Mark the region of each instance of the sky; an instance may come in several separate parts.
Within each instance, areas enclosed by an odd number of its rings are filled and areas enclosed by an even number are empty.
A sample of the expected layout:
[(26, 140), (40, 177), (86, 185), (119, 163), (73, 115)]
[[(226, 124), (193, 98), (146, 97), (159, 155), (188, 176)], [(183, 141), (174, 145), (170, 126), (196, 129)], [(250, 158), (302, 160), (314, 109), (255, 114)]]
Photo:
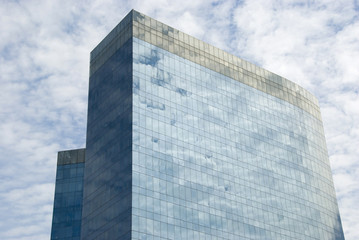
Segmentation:
[(89, 53), (130, 10), (134, 9), (233, 54), (289, 79), (310, 91), (319, 99), (328, 148), (328, 152), (346, 240), (359, 239), (359, 50), (359, 0), (325, 0), (321, 1), (269, 0), (220, 1), (204, 0), (143, 0), (139, 1), (85, 0), (72, 1), (68, 0), (23, 0), (12, 1), (0, 0), (0, 212), (0, 240), (46, 239), (50, 237), (56, 167), (57, 151), (85, 147), (89, 66)]

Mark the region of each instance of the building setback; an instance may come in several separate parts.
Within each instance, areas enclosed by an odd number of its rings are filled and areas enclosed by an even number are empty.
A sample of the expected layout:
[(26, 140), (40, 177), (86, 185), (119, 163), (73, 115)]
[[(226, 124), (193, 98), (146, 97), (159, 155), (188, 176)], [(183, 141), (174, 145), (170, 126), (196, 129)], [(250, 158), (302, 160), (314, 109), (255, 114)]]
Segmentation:
[(83, 194), (83, 180), (85, 156), (85, 149), (75, 149), (77, 150), (62, 151), (58, 153), (56, 179), (56, 183), (52, 224), (51, 239), (80, 239), (81, 227), (82, 206)]
[[(344, 239), (326, 146), (325, 138), (317, 99), (305, 89), (286, 79), (181, 32), (136, 11), (132, 10), (91, 53), (86, 152), (83, 182), (83, 189), (61, 188), (57, 176), (52, 239), (80, 239), (77, 229), (70, 228), (77, 219), (69, 217), (62, 225), (55, 221), (60, 209), (68, 212), (69, 201), (64, 194), (59, 201), (58, 192), (83, 190), (81, 232), (81, 239), (302, 239)], [(69, 174), (62, 178), (83, 177)], [(58, 163), (58, 174), (63, 165)]]

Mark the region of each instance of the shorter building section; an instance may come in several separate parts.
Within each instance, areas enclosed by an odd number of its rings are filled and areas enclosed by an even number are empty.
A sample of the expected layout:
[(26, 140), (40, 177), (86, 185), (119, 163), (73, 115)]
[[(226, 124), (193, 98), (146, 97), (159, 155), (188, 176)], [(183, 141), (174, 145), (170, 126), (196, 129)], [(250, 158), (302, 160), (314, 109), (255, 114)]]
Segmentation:
[(85, 149), (77, 149), (75, 150), (71, 150), (58, 152), (56, 180), (53, 216), (51, 235), (51, 239), (62, 240), (79, 240), (81, 231), (82, 204), (83, 192), (83, 180), (85, 156)]

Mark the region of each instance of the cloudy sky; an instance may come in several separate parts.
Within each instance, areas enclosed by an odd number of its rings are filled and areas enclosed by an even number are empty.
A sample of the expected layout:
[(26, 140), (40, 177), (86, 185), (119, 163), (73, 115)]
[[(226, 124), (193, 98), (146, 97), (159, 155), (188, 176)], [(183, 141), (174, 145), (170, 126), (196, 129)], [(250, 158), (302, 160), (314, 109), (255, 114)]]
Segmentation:
[(298, 83), (318, 97), (321, 107), (329, 154), (346, 240), (359, 239), (359, 42), (359, 0), (294, 1), (286, 0), (253, 0), (241, 1), (183, 0), (179, 1), (161, 0), (124, 1), (98, 0), (91, 1), (37, 0), (12, 1), (0, 0), (0, 196), (0, 239), (49, 239), (53, 204), (57, 151), (84, 147), (88, 88), (89, 53), (112, 28), (133, 8), (180, 30), (232, 53)]

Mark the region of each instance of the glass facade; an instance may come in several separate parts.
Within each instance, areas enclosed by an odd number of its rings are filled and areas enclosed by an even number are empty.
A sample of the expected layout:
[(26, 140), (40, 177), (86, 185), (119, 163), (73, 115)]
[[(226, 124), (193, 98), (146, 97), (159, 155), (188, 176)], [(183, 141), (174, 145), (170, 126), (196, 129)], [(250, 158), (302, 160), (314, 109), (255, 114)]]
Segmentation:
[(132, 239), (343, 239), (334, 189), (326, 151), (321, 121), (302, 109), (289, 103), (178, 56), (144, 41), (133, 38), (133, 130)]
[(84, 172), (85, 150), (83, 149), (76, 149), (78, 150), (63, 151), (58, 153), (55, 193), (53, 215), (51, 236), (51, 240), (80, 240), (83, 192), (83, 176)]
[(324, 133), (317, 99), (312, 94), (290, 81), (192, 37), (144, 15), (132, 10), (91, 53), (85, 175), (84, 176), (81, 239), (299, 239), (344, 239), (327, 152)]
[(132, 39), (129, 39), (110, 57), (106, 61), (95, 73), (90, 76), (88, 111), (88, 120), (86, 150), (86, 164), (84, 182), (84, 201), (82, 225), (82, 239), (129, 239), (131, 232), (131, 201), (132, 143)]

